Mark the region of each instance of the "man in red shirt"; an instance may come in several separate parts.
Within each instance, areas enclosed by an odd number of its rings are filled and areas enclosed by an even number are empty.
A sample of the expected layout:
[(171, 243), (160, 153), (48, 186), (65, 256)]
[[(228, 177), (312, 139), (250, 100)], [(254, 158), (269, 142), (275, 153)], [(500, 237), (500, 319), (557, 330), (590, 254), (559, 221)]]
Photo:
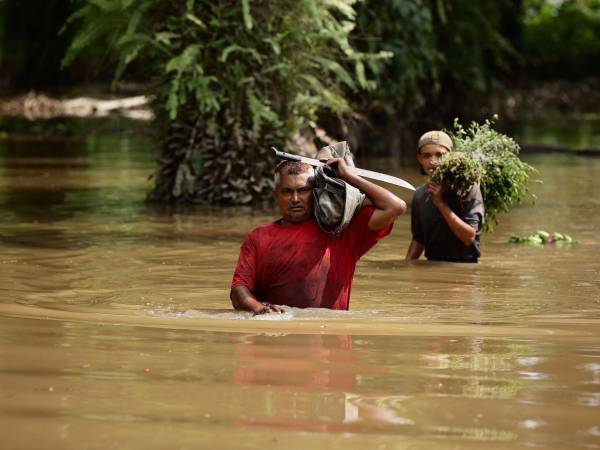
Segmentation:
[(282, 218), (273, 223), (256, 228), (248, 235), (243, 243), (233, 278), (230, 297), (234, 308), (260, 314), (285, 311), (281, 305), (297, 307), (319, 307), (348, 310), (352, 283), (356, 263), (377, 241), (390, 233), (393, 223), (406, 209), (406, 203), (387, 190), (356, 175), (351, 167), (341, 157), (327, 160), (328, 165), (334, 168), (339, 178), (363, 192), (367, 198), (346, 229), (340, 235), (335, 236), (322, 231), (313, 215), (313, 181), (314, 169), (307, 164), (288, 161), (282, 163), (276, 168), (274, 196)]

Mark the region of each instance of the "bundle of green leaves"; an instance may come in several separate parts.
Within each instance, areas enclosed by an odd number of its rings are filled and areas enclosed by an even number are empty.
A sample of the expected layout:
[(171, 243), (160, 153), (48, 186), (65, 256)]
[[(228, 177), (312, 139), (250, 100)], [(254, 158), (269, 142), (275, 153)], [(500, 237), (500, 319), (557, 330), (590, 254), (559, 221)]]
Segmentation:
[(465, 198), (471, 190), (474, 184), (480, 182), (484, 171), (481, 162), (466, 153), (450, 152), (443, 157), (439, 165), (431, 176), (432, 181), (443, 186), (446, 191), (454, 192), (461, 198)]
[(454, 151), (445, 156), (432, 176), (432, 181), (442, 184), (447, 190), (454, 192), (461, 198), (466, 196), (475, 182), (480, 182), (485, 208), (485, 230), (490, 231), (494, 224), (498, 224), (498, 214), (509, 210), (512, 205), (521, 203), (528, 198), (534, 199), (527, 185), (534, 168), (519, 158), (520, 147), (513, 139), (493, 129), (493, 122), (487, 119), (483, 125), (474, 122), (466, 129), (455, 119), (454, 130), (450, 133), (454, 143)]

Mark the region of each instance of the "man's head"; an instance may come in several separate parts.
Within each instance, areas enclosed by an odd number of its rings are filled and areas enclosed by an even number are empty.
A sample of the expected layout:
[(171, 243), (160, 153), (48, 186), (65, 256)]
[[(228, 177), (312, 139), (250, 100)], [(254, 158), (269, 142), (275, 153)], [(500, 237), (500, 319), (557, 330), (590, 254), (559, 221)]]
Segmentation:
[(313, 217), (313, 187), (314, 171), (313, 167), (307, 164), (293, 161), (283, 161), (275, 168), (274, 185), (273, 194), (283, 220), (287, 224), (291, 224), (300, 223), (309, 220)]
[(451, 138), (444, 131), (428, 131), (419, 138), (418, 144), (417, 159), (421, 167), (421, 172), (426, 175), (431, 175), (439, 163), (440, 158), (445, 154), (453, 150), (453, 144)]

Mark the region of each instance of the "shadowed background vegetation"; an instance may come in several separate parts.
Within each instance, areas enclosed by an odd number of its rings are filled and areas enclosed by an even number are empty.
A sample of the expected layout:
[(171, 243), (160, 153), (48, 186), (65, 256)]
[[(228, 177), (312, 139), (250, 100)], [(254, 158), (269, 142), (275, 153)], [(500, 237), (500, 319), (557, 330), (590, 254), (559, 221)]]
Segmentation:
[(325, 142), (319, 132), (322, 128), (332, 139), (347, 139), (360, 156), (412, 154), (415, 137), (425, 129), (450, 125), (456, 116), (462, 120), (481, 119), (503, 110), (515, 87), (563, 80), (578, 83), (600, 73), (600, 0), (543, 1), (539, 0), (364, 0), (245, 0), (241, 1), (79, 0), (6, 0), (0, 3), (0, 85), (4, 95), (31, 89), (51, 90), (94, 83), (118, 89), (128, 85), (153, 95), (156, 118), (153, 128), (162, 147), (151, 198), (159, 200), (238, 204), (259, 202), (270, 194), (271, 184), (269, 147), (273, 145), (295, 151), (310, 151)]

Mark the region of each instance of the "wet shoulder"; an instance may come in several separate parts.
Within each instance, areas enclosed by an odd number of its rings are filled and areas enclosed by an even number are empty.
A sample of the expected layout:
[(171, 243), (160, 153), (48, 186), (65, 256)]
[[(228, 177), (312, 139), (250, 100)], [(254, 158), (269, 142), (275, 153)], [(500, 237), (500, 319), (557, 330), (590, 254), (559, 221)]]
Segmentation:
[(259, 236), (272, 233), (279, 228), (283, 228), (278, 223), (278, 221), (273, 221), (275, 222), (272, 222), (257, 226), (248, 233), (248, 236)]
[(262, 225), (255, 228), (250, 232), (248, 236), (257, 239), (261, 239), (266, 237), (279, 236), (284, 236), (309, 233), (320, 230), (315, 220), (310, 220), (299, 224), (287, 225), (283, 225), (278, 221)]

